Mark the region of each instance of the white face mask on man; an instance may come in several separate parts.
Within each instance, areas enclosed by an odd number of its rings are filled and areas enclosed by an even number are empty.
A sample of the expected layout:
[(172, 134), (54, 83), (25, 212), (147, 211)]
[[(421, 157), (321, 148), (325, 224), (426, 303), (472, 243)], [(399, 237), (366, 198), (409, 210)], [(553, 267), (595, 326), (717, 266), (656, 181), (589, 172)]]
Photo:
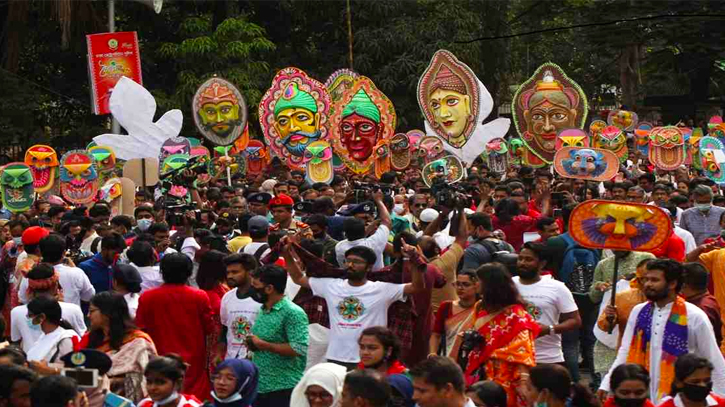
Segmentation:
[(393, 208), (394, 213), (397, 215), (402, 215), (406, 212), (404, 204), (395, 204)]
[(148, 230), (154, 221), (151, 219), (140, 219), (138, 220), (137, 221), (137, 226), (140, 230), (144, 232)]

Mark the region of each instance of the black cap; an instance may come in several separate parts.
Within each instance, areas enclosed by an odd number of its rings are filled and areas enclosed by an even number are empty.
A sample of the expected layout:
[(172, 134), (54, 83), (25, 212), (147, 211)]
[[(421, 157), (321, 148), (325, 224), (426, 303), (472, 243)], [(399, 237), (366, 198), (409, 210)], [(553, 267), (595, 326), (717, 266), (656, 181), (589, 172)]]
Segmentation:
[(356, 205), (352, 205), (348, 207), (345, 211), (341, 212), (341, 216), (352, 216), (356, 214), (374, 214), (376, 208), (373, 202), (368, 201)]
[(301, 201), (296, 203), (295, 203), (293, 207), (294, 211), (304, 213), (312, 213), (313, 206), (313, 202), (311, 201)]
[(114, 278), (118, 280), (122, 284), (132, 293), (139, 293), (141, 290), (142, 277), (136, 267), (126, 264), (117, 264), (113, 266), (113, 270)]
[(67, 354), (61, 358), (66, 368), (72, 368), (95, 369), (99, 371), (99, 375), (104, 375), (112, 368), (112, 360), (106, 353), (93, 349), (83, 349), (79, 351)]
[(253, 202), (259, 203), (268, 204), (272, 198), (272, 195), (268, 193), (264, 192), (260, 192), (249, 195), (247, 199), (250, 203)]

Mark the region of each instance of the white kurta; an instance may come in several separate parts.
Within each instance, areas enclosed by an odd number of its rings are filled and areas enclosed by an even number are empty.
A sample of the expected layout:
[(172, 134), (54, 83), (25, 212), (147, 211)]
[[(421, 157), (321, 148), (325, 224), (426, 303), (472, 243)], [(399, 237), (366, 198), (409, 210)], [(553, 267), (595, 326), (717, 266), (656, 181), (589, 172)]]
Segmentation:
[[(690, 303), (686, 303), (688, 334), (688, 346), (689, 352), (709, 360), (715, 366), (712, 373), (713, 391), (718, 394), (725, 394), (725, 360), (717, 345), (712, 326), (706, 314), (696, 306)], [(670, 303), (660, 309), (655, 303), (653, 311), (650, 348), (650, 398), (655, 404), (659, 404), (660, 400), (657, 396), (657, 392), (659, 385), (660, 371), (662, 355), (662, 346), (665, 326), (671, 312), (673, 303)], [(635, 306), (631, 311), (618, 353), (614, 363), (601, 383), (600, 390), (610, 391), (610, 379), (613, 369), (626, 362), (630, 347), (633, 341), (633, 335), (636, 323), (640, 312), (647, 303), (643, 303)]]

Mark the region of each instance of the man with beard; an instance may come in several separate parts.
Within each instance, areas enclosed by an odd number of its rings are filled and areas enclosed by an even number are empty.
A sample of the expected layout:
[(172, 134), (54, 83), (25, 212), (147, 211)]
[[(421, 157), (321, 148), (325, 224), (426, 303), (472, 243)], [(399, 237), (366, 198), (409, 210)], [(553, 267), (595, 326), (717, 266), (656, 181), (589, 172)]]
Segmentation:
[(546, 267), (548, 258), (546, 251), (546, 246), (540, 243), (529, 242), (524, 244), (518, 256), (517, 267), (520, 276), (512, 278), (525, 303), (527, 310), (540, 326), (541, 330), (535, 343), (536, 357), (536, 364), (560, 364), (564, 362), (564, 358), (560, 333), (578, 329), (581, 325), (581, 319), (572, 294), (565, 284), (554, 279), (550, 276), (541, 276), (541, 272)]
[(615, 361), (602, 381), (598, 394), (602, 401), (610, 390), (610, 377), (614, 369), (624, 363), (637, 363), (648, 369), (650, 374), (650, 399), (656, 404), (670, 392), (674, 378), (674, 363), (676, 358), (689, 352), (709, 360), (714, 366), (712, 377), (714, 393), (722, 394), (725, 390), (725, 360), (718, 348), (712, 326), (706, 314), (695, 305), (687, 302), (679, 295), (683, 282), (683, 266), (672, 260), (666, 259), (649, 262), (642, 280), (643, 291), (648, 301), (634, 307), (630, 314)]
[[(383, 202), (383, 194), (379, 189), (374, 196), (374, 201), (377, 207), (379, 215), (380, 223), (372, 234), (368, 236), (365, 223), (363, 220), (356, 218), (348, 218), (343, 223), (343, 229), (346, 239), (339, 242), (335, 248), (338, 264), (344, 264), (347, 251), (352, 247), (363, 246), (370, 248), (375, 253), (376, 257), (372, 270), (378, 270), (383, 268), (383, 253), (387, 246), (388, 242), (388, 238), (392, 225), (391, 219), (388, 211)], [(368, 205), (372, 207), (369, 203), (364, 203), (363, 206)]]
[(274, 109), (274, 126), (278, 135), (282, 138), (281, 143), (291, 154), (301, 158), (307, 145), (320, 138), (321, 133), (319, 129), (321, 117), (314, 97), (309, 93), (299, 88), (296, 83), (291, 83), (277, 102)]
[(252, 255), (236, 253), (228, 256), (223, 260), (227, 271), (227, 285), (232, 289), (224, 295), (221, 301), (220, 314), (222, 329), (217, 350), (217, 357), (224, 359), (243, 359), (247, 357), (248, 350), (246, 343), (246, 337), (250, 333), (261, 305), (250, 297), (249, 289), (251, 284), (251, 274), (257, 271), (258, 265), (256, 260)]
[(321, 244), (323, 247), (322, 259), (336, 267), (338, 267), (338, 265), (335, 253), (335, 246), (337, 245), (338, 241), (334, 239), (327, 233), (328, 223), (326, 216), (321, 214), (315, 214), (307, 218), (307, 223), (312, 231), (313, 237), (315, 242)]
[[(423, 272), (427, 269), (411, 271), (413, 284), (396, 284), (381, 282), (372, 282), (367, 279), (367, 274), (372, 271), (379, 258), (375, 251), (360, 244), (345, 250), (343, 264), (346, 271), (347, 279), (333, 278), (317, 278), (305, 276), (296, 261), (288, 262), (289, 275), (296, 284), (311, 289), (314, 295), (324, 298), (327, 304), (328, 310), (338, 310), (329, 313), (331, 336), (334, 340), (329, 343), (326, 356), (328, 361), (342, 365), (353, 370), (359, 362), (358, 340), (363, 329), (374, 326), (388, 326), (388, 307), (397, 301), (403, 301), (409, 296), (423, 291), (425, 287)], [(403, 268), (412, 267), (411, 259), (418, 255), (416, 247), (401, 241)], [(282, 248), (286, 259), (294, 250), (289, 242)]]
[(119, 233), (113, 232), (101, 240), (101, 252), (95, 255), (91, 258), (79, 264), (78, 267), (83, 270), (88, 277), (96, 292), (97, 293), (112, 290), (112, 268), (120, 254), (124, 252), (127, 246), (125, 241)]
[(493, 257), (494, 253), (499, 252), (506, 251), (510, 253), (514, 253), (514, 248), (508, 243), (493, 237), (493, 225), (490, 217), (482, 213), (476, 213), (468, 217), (471, 229), (471, 236), (475, 239), (465, 250), (463, 256), (463, 269), (477, 269), (482, 265), (491, 262)]

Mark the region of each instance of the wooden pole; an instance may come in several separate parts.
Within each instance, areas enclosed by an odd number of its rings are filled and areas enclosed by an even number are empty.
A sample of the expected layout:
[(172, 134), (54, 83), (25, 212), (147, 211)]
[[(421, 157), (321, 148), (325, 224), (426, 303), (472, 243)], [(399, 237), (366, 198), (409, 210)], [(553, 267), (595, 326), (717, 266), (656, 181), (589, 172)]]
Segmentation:
[(351, 9), (350, 0), (346, 0), (346, 5), (347, 5), (346, 9), (347, 19), (348, 30), (349, 52), (349, 61), (350, 69), (354, 71), (353, 56), (353, 35), (352, 28), (351, 13)]

